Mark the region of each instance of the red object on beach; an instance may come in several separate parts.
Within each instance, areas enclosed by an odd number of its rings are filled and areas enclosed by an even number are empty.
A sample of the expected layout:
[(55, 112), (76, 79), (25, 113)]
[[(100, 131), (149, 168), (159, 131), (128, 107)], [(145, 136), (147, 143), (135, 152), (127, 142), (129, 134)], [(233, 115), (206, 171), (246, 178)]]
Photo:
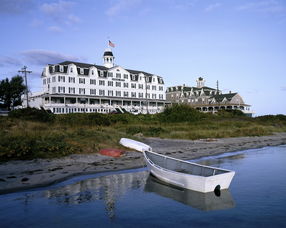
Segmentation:
[(123, 150), (119, 149), (109, 148), (105, 148), (107, 149), (102, 149), (98, 152), (102, 155), (114, 157), (120, 157), (124, 152)]

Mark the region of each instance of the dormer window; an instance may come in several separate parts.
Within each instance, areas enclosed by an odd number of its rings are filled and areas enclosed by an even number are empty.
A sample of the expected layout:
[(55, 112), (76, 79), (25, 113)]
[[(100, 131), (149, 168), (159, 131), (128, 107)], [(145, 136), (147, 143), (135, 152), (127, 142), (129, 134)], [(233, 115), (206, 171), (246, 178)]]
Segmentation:
[(60, 66), (59, 69), (60, 67), (60, 72), (63, 72), (63, 66), (61, 64)]
[(73, 67), (71, 67), (70, 70), (71, 73), (73, 73)]
[(80, 74), (84, 74), (84, 69), (82, 68), (80, 68)]
[(131, 75), (132, 80), (135, 80), (135, 75)]
[(100, 71), (100, 76), (103, 77), (104, 75), (103, 71)]
[(52, 66), (52, 73), (56, 72), (55, 71), (55, 66)]
[(93, 71), (92, 69), (91, 74), (94, 75), (94, 70)]

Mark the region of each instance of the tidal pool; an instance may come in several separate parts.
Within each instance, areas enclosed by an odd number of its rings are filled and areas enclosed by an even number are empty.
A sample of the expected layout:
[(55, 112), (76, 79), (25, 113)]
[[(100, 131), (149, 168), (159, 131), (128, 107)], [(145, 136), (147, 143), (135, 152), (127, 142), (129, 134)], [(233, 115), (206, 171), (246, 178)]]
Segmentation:
[(52, 186), (14, 193), (0, 195), (0, 227), (175, 227), (286, 227), (286, 146), (276, 146), (225, 154), (196, 160), (199, 163), (234, 170), (236, 174), (229, 189), (221, 192), (220, 196), (210, 193), (205, 194), (183, 189), (172, 187), (161, 182), (149, 174), (145, 168), (77, 177)]

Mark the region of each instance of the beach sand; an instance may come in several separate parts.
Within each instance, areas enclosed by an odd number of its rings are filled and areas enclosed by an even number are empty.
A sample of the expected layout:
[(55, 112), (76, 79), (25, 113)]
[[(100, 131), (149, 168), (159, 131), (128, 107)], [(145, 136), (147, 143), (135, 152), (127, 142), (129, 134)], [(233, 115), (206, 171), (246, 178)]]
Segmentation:
[[(0, 163), (0, 194), (12, 192), (35, 187), (45, 186), (62, 181), (71, 177), (79, 175), (135, 168), (144, 167), (145, 164), (142, 152), (128, 151), (120, 158), (113, 158), (97, 154), (77, 154), (58, 159), (38, 159), (27, 161), (13, 161)], [(256, 148), (286, 144), (286, 133), (277, 133), (271, 136), (251, 137), (243, 137), (215, 139), (193, 140), (180, 140), (152, 138), (142, 138), (141, 141), (151, 146), (155, 152), (182, 159), (187, 160), (224, 153)]]

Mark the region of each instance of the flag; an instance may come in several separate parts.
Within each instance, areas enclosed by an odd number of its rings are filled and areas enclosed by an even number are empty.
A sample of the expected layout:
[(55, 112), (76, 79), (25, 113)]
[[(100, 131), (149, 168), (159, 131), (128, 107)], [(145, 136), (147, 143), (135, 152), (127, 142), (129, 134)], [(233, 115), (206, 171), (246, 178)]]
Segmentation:
[(116, 45), (109, 40), (109, 46), (114, 48), (115, 46)]

